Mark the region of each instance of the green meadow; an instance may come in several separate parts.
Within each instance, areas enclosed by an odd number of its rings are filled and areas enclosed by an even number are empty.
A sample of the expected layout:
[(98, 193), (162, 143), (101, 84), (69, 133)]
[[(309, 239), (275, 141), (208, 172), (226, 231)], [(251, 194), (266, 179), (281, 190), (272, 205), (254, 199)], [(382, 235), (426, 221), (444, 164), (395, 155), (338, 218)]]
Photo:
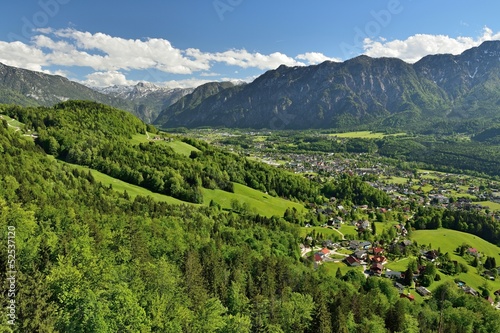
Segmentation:
[(490, 201), (481, 201), (483, 202), (478, 202), (478, 204), (489, 207), (490, 210), (495, 211), (499, 211), (500, 209), (500, 203), (498, 203)]
[[(268, 195), (259, 191), (240, 184), (234, 183), (234, 194), (220, 190), (216, 190), (202, 189), (204, 200), (204, 204), (208, 205), (212, 199), (224, 209), (231, 209), (231, 202), (236, 199), (241, 205), (245, 203), (249, 205), (250, 209), (264, 216), (271, 216), (275, 215), (282, 216), (288, 207), (295, 208), (299, 211), (305, 211), (305, 207), (298, 203)], [(91, 172), (97, 182), (101, 182), (105, 186), (112, 186), (114, 190), (121, 192), (127, 191), (130, 197), (134, 198), (138, 195), (143, 196), (149, 196), (158, 201), (163, 201), (172, 204), (185, 204), (194, 205), (193, 203), (185, 202), (169, 196), (153, 192), (139, 186), (133, 185), (109, 176), (93, 169), (86, 167), (67, 163), (59, 160), (58, 163), (64, 163), (83, 171), (87, 172)]]
[[(467, 233), (446, 229), (439, 229), (437, 230), (420, 230), (412, 232), (412, 239), (418, 243), (426, 245), (431, 244), (432, 248), (436, 249), (440, 248), (441, 252), (450, 254), (451, 260), (455, 260), (460, 263), (468, 264), (466, 260), (454, 253), (456, 248), (464, 243), (476, 248), (483, 256), (488, 256), (495, 257), (497, 263), (500, 262), (500, 247), (486, 241), (481, 238)], [(479, 275), (476, 267), (468, 266), (469, 271), (466, 273), (462, 273), (455, 276), (447, 276), (441, 272), (442, 281), (439, 283), (433, 283), (430, 288), (431, 291), (444, 281), (458, 279), (464, 281), (468, 285), (477, 290), (482, 286), (486, 285), (490, 291), (500, 290), (500, 279), (497, 278), (496, 281), (491, 281)], [(386, 267), (392, 267), (390, 264)]]
[(387, 136), (394, 136), (405, 135), (405, 133), (387, 134), (377, 132), (363, 131), (353, 131), (355, 132), (335, 133), (329, 134), (329, 136), (335, 136), (341, 138), (356, 138), (375, 139), (380, 139)]
[(316, 234), (320, 234), (319, 233), (323, 234), (325, 238), (335, 238), (342, 239), (342, 235), (335, 229), (322, 227), (301, 227), (300, 230), (300, 236), (303, 237), (310, 233), (314, 230)]
[(186, 156), (190, 156), (191, 151), (200, 151), (195, 147), (179, 140), (170, 141), (166, 141), (160, 140), (154, 141), (150, 138), (155, 138), (155, 134), (149, 133), (147, 135), (141, 134), (137, 134), (133, 135), (130, 141), (133, 144), (137, 144), (144, 143), (149, 141), (161, 144), (164, 144), (170, 147), (177, 153)]
[(7, 121), (7, 122), (11, 127), (20, 128), (22, 129), (24, 126), (24, 124), (6, 115), (2, 115), (4, 114), (0, 115), (0, 119), (3, 119)]
[(234, 193), (232, 193), (216, 189), (217, 190), (202, 189), (204, 200), (204, 204), (209, 204), (211, 200), (219, 204), (223, 209), (230, 209), (232, 200), (237, 200), (240, 204), (247, 203), (251, 209), (255, 209), (257, 213), (266, 216), (270, 216), (274, 215), (283, 216), (286, 209), (295, 207), (299, 211), (305, 211), (305, 208), (302, 204), (276, 197), (273, 197), (269, 195), (238, 183), (234, 183)]

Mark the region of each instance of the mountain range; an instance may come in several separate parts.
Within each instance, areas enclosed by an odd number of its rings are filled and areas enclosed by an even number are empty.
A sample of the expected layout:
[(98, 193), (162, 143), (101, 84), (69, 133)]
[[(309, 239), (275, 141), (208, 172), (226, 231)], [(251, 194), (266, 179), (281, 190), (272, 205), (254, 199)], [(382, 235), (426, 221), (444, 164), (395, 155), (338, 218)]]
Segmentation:
[(173, 89), (160, 87), (151, 83), (141, 82), (131, 86), (115, 86), (104, 88), (89, 87), (67, 79), (61, 76), (48, 74), (9, 66), (0, 63), (0, 103), (9, 104), (16, 104), (24, 106), (50, 106), (68, 100), (90, 100), (116, 107), (130, 112), (146, 122), (151, 123), (158, 115), (162, 109), (172, 104), (185, 95), (191, 93), (194, 89)]
[(88, 87), (60, 76), (41, 73), (0, 64), (0, 103), (11, 103), (29, 106), (49, 106), (69, 99), (90, 100), (106, 104), (129, 111), (144, 121), (162, 128), (185, 127), (191, 128), (204, 126), (266, 129), (350, 128), (399, 128), (404, 129), (427, 128), (441, 122), (481, 121), (487, 123), (500, 120), (500, 41), (487, 41), (458, 55), (443, 54), (426, 56), (412, 65), (396, 58), (372, 58), (363, 55), (343, 62), (327, 61), (317, 65), (302, 67), (288, 67), (283, 65), (274, 70), (268, 71), (250, 83), (211, 82), (194, 89), (171, 89), (144, 82), (131, 86), (115, 86), (103, 88)]
[(202, 86), (165, 109), (153, 123), (161, 128), (182, 127), (217, 126), (246, 128), (293, 129), (322, 128), (352, 128), (360, 125), (403, 128), (423, 123), (429, 125), (436, 121), (498, 118), (500, 114), (500, 41), (488, 41), (459, 55), (430, 55), (413, 64), (394, 58), (371, 58), (367, 56), (360, 56), (341, 63), (328, 61), (318, 65), (303, 67), (288, 67), (283, 65), (276, 69), (268, 71), (251, 83), (222, 89), (214, 89), (213, 83)]
[(163, 109), (174, 103), (184, 96), (193, 92), (194, 88), (171, 88), (161, 87), (149, 82), (140, 82), (135, 85), (121, 86), (113, 86), (101, 88), (97, 87), (93, 87), (93, 89), (106, 95), (125, 100), (133, 104), (134, 108), (133, 112), (143, 120), (148, 123), (152, 123)]

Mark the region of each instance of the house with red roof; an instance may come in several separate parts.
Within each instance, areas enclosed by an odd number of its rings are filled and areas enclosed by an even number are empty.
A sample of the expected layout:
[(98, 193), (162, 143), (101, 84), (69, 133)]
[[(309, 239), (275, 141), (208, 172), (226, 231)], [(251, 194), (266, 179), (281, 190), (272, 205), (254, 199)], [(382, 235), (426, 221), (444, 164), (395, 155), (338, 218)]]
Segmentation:
[(415, 299), (414, 295), (410, 294), (411, 293), (405, 294), (406, 293), (401, 293), (400, 296), (400, 298), (406, 298), (410, 300), (410, 301), (414, 301)]
[(374, 274), (375, 275), (380, 276), (382, 273), (384, 268), (382, 264), (378, 263), (374, 263), (370, 268), (370, 272)]
[(375, 263), (381, 264), (385, 263), (387, 260), (384, 256), (380, 256), (378, 255), (376, 256), (372, 256), (370, 259), (372, 263), (377, 264)]
[(468, 254), (472, 255), (473, 256), (478, 256), (478, 250), (475, 248), (468, 248), (467, 250)]
[(346, 258), (345, 260), (348, 265), (353, 267), (361, 265), (360, 264), (360, 260), (351, 255), (347, 257)]
[(329, 249), (325, 247), (326, 248), (323, 248), (320, 252), (324, 255), (330, 254), (330, 250)]
[(372, 250), (373, 254), (377, 256), (382, 254), (384, 250), (383, 248), (379, 247), (374, 247)]

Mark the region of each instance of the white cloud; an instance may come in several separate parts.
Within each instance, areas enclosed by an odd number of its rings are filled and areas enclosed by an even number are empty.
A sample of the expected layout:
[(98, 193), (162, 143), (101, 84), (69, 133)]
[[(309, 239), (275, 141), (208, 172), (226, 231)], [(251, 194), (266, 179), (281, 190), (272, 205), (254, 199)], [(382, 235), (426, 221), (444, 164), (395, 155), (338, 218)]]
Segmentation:
[(107, 72), (95, 72), (90, 74), (86, 76), (86, 80), (81, 82), (83, 84), (94, 87), (104, 87), (116, 85), (134, 85), (138, 83), (138, 81), (134, 81), (128, 80), (124, 74), (117, 71), (109, 71)]
[(218, 73), (208, 72), (204, 72), (199, 75), (202, 77), (216, 77), (221, 75)]
[(171, 89), (176, 88), (194, 88), (206, 83), (213, 82), (213, 80), (207, 80), (192, 78), (188, 79), (180, 80), (172, 80), (159, 83), (160, 82), (155, 82), (156, 85), (171, 88)]
[(342, 60), (338, 58), (332, 58), (328, 57), (321, 53), (315, 52), (308, 52), (303, 54), (299, 54), (295, 59), (307, 61), (309, 65), (313, 65), (321, 63), (325, 61), (328, 61), (341, 62)]
[(56, 30), (48, 28), (36, 30), (37, 33), (28, 44), (20, 42), (0, 42), (0, 59), (11, 65), (26, 68), (40, 70), (45, 66), (82, 67), (89, 67), (100, 73), (114, 72), (122, 70), (136, 70), (155, 69), (166, 73), (187, 75), (199, 72), (208, 73), (214, 64), (218, 63), (243, 68), (255, 68), (263, 70), (273, 69), (283, 64), (290, 66), (305, 65), (304, 63), (279, 52), (264, 54), (257, 52), (250, 52), (244, 49), (235, 49), (213, 53), (205, 52), (192, 48), (182, 50), (174, 47), (168, 40), (157, 38), (152, 38), (144, 40), (115, 37), (102, 33), (94, 33), (84, 32), (73, 29), (66, 29)]
[[(212, 72), (214, 66), (231, 66), (236, 76), (240, 75), (239, 70), (248, 68), (263, 70), (275, 69), (283, 64), (289, 66), (301, 66), (317, 64), (327, 60), (342, 61), (317, 52), (308, 52), (292, 57), (280, 52), (265, 54), (239, 49), (233, 49), (216, 53), (204, 52), (196, 48), (178, 49), (167, 40), (158, 38), (142, 39), (126, 39), (105, 34), (84, 32), (73, 29), (56, 30), (49, 28), (39, 29), (29, 43), (0, 41), (0, 62), (13, 66), (65, 76), (73, 76), (70, 71), (75, 67), (83, 67), (92, 68), (95, 72), (80, 79), (82, 83), (95, 86), (126, 85), (137, 83), (128, 79), (127, 71), (137, 70), (152, 73), (162, 72), (167, 74), (190, 75), (192, 78), (164, 82), (163, 85), (174, 87), (194, 87), (207, 82), (204, 78), (223, 80), (221, 74)], [(364, 54), (374, 57), (397, 57), (409, 62), (414, 62), (429, 54), (446, 53), (458, 54), (487, 40), (500, 39), (500, 32), (495, 33), (486, 26), (479, 37), (460, 37), (454, 38), (442, 35), (414, 35), (404, 40), (364, 39)], [(252, 79), (243, 79), (248, 82)]]
[(48, 60), (46, 56), (40, 49), (34, 48), (23, 43), (18, 41), (14, 42), (6, 42), (0, 41), (0, 62), (6, 65), (37, 71), (42, 71), (42, 67), (48, 65)]
[(500, 32), (495, 33), (490, 29), (485, 27), (482, 35), (476, 38), (468, 37), (460, 37), (454, 38), (443, 35), (438, 35), (418, 34), (410, 37), (405, 40), (377, 41), (367, 38), (364, 42), (364, 46), (365, 54), (372, 57), (396, 57), (408, 62), (413, 63), (419, 60), (426, 55), (447, 53), (454, 54), (459, 54), (468, 49), (480, 45), (483, 41), (494, 40), (500, 40)]
[(246, 69), (247, 68), (257, 68), (263, 70), (274, 69), (283, 64), (289, 66), (303, 66), (304, 64), (280, 52), (276, 52), (268, 55), (264, 55), (260, 53), (251, 53), (244, 49), (234, 49), (223, 52), (213, 53), (205, 53), (197, 49), (187, 49), (185, 53), (189, 56), (202, 62), (212, 62), (223, 63), (227, 65), (234, 66)]

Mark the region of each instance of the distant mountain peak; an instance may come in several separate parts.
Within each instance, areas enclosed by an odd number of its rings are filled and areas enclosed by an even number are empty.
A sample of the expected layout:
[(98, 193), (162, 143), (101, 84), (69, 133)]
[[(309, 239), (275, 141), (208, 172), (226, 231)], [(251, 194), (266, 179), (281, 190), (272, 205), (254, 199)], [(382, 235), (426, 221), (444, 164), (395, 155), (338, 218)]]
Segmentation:
[(230, 87), (220, 90), (196, 90), (166, 109), (159, 115), (155, 124), (164, 128), (179, 127), (220, 126), (246, 128), (273, 128), (279, 119), (279, 129), (342, 128), (373, 124), (386, 124), (383, 126), (409, 126), (437, 119), (466, 119), (485, 116), (500, 116), (500, 41), (490, 41), (468, 50), (459, 55), (430, 55), (411, 65), (398, 58), (374, 58), (364, 55), (342, 62), (325, 62), (315, 66), (292, 67), (281, 65), (277, 69), (268, 71), (250, 83), (239, 87)]

